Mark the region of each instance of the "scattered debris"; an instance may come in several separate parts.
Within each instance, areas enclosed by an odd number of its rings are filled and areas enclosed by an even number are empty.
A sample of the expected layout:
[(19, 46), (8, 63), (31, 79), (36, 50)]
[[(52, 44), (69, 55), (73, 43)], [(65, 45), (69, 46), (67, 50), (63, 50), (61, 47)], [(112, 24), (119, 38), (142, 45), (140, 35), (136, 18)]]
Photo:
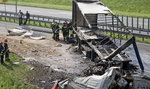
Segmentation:
[(41, 83), (46, 83), (46, 81), (41, 81)]
[(24, 34), (23, 33), (22, 37), (29, 37), (33, 35), (33, 31), (30, 30), (28, 31)]
[(17, 65), (21, 62), (13, 62), (13, 64)]
[(47, 38), (44, 36), (30, 36), (31, 39), (36, 40), (41, 40)]
[(31, 67), (30, 70), (34, 70), (34, 67)]
[(128, 75), (128, 77), (132, 77), (131, 79), (127, 78), (127, 75), (125, 78), (124, 75), (122, 73), (121, 69), (118, 67), (112, 67), (105, 71), (106, 72), (102, 75), (93, 75), (86, 77), (77, 77), (72, 80), (68, 79), (63, 80), (58, 83), (60, 88), (63, 89), (87, 89), (85, 88), (94, 89), (149, 89), (150, 87), (150, 81), (147, 79), (145, 79), (141, 77), (134, 76)]
[(15, 36), (20, 36), (26, 33), (27, 31), (27, 30), (20, 28), (17, 28), (13, 29), (8, 29), (8, 33), (10, 33), (7, 35), (12, 36), (14, 35)]
[(30, 60), (26, 61), (26, 63), (30, 65), (31, 67), (32, 65), (30, 72), (27, 74), (30, 75), (25, 77), (27, 77), (27, 81), (32, 84), (39, 86), (39, 87), (44, 89), (48, 89), (52, 87), (56, 81), (57, 80), (63, 80), (67, 78), (73, 79), (72, 78), (76, 75), (67, 73), (60, 71), (56, 71), (54, 70), (50, 67), (45, 66), (42, 64), (36, 61), (33, 60), (31, 61), (32, 60), (28, 61)]
[(62, 47), (62, 45), (61, 44), (57, 44), (56, 47)]
[(12, 36), (22, 36), (24, 38), (30, 38), (34, 40), (41, 40), (46, 38), (47, 37), (35, 34), (34, 33), (28, 26), (19, 26), (21, 27), (17, 27), (14, 29), (8, 29), (8, 33), (10, 33), (7, 35)]

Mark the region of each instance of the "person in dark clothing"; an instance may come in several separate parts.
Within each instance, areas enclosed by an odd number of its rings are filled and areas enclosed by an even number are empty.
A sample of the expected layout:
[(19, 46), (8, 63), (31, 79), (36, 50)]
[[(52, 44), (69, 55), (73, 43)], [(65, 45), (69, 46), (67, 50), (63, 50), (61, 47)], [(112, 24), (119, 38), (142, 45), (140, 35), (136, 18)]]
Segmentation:
[(4, 50), (4, 56), (6, 61), (10, 61), (9, 56), (9, 55), (8, 42), (8, 41), (9, 40), (5, 39), (3, 44)]
[(54, 39), (54, 35), (56, 23), (54, 19), (51, 25), (51, 27), (53, 34), (52, 38)]
[(55, 36), (56, 34), (55, 40), (58, 41), (59, 41), (59, 28), (57, 29), (56, 30)]
[(68, 32), (68, 38), (69, 42), (73, 42), (74, 40), (74, 32), (72, 26), (72, 22), (70, 21), (67, 26)]
[(51, 28), (53, 32), (55, 24), (56, 23), (54, 19), (52, 23), (51, 24)]
[[(68, 34), (67, 32), (68, 38), (69, 40), (70, 35), (72, 35), (73, 33), (72, 22), (70, 21), (67, 26)], [(71, 32), (71, 34), (69, 33)]]
[(0, 42), (0, 60), (2, 65), (4, 62), (4, 54), (3, 56), (4, 50), (3, 44), (4, 43)]
[(26, 18), (24, 24), (25, 25), (27, 24), (27, 20), (29, 23), (30, 19), (30, 13), (29, 15), (28, 11), (26, 11)]
[(68, 24), (66, 20), (63, 24), (62, 30), (64, 41), (67, 41), (67, 35), (68, 31), (67, 26)]
[(18, 14), (19, 18), (19, 25), (22, 25), (23, 15), (23, 11), (22, 13), (20, 9)]
[(59, 25), (56, 21), (55, 27), (54, 30), (55, 28), (54, 35), (54, 39), (57, 41), (59, 41)]

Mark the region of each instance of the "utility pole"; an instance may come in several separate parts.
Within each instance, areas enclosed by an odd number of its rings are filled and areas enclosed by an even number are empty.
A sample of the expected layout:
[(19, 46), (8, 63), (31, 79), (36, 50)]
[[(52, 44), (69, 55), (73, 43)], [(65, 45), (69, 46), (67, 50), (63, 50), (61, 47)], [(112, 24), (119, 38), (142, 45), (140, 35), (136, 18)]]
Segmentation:
[(16, 14), (17, 12), (17, 0), (16, 1)]
[(4, 2), (5, 14), (6, 16), (6, 3)]
[(8, 0), (3, 0), (5, 11), (5, 16), (6, 14), (6, 2), (8, 2)]

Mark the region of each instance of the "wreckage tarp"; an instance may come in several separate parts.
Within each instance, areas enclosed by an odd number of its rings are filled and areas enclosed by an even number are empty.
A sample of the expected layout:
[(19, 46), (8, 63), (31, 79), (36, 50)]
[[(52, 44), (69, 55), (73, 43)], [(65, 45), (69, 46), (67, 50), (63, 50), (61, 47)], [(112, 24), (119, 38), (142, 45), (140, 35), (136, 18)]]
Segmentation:
[[(79, 84), (83, 85), (91, 89), (108, 89), (111, 85), (113, 82), (114, 80), (115, 82), (116, 75), (120, 75), (118, 73), (120, 72), (116, 71), (119, 69), (116, 67), (112, 67), (108, 69), (105, 74), (100, 76), (101, 75), (94, 75), (86, 77), (76, 78), (74, 81)], [(118, 78), (117, 85), (118, 85), (122, 87), (126, 86), (127, 85), (127, 81), (125, 79), (121, 78), (119, 80)]]
[[(97, 2), (91, 3), (85, 3), (79, 2), (77, 3), (80, 10), (83, 14), (109, 14), (111, 12), (109, 8), (98, 2), (97, 4)], [(88, 8), (88, 9), (87, 10), (87, 8)]]

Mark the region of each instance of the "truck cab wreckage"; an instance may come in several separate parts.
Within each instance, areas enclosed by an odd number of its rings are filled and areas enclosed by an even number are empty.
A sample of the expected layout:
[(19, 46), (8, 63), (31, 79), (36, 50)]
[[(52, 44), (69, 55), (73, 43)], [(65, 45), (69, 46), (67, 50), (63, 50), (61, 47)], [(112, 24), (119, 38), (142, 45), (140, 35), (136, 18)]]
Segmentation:
[(59, 86), (63, 89), (150, 89), (150, 78), (144, 76), (138, 75), (136, 75), (132, 72), (129, 71), (133, 68), (130, 67), (130, 62), (132, 61), (128, 55), (124, 52), (122, 51), (124, 50), (132, 44), (135, 51), (136, 56), (138, 60), (141, 71), (141, 73), (144, 72), (144, 68), (138, 49), (135, 41), (135, 37), (129, 32), (130, 33), (132, 37), (122, 45), (119, 48), (116, 44), (116, 40), (112, 39), (106, 35), (105, 36), (105, 31), (109, 29), (113, 31), (123, 30), (124, 31), (128, 31), (126, 26), (120, 20), (116, 15), (114, 15), (112, 11), (101, 2), (98, 0), (73, 0), (72, 21), (72, 23), (73, 29), (76, 35), (78, 47), (81, 52), (88, 58), (95, 62), (97, 66), (102, 66), (104, 69), (104, 73), (101, 73), (101, 75), (93, 75), (86, 77), (78, 77), (70, 81), (69, 79), (64, 80), (58, 83)]

